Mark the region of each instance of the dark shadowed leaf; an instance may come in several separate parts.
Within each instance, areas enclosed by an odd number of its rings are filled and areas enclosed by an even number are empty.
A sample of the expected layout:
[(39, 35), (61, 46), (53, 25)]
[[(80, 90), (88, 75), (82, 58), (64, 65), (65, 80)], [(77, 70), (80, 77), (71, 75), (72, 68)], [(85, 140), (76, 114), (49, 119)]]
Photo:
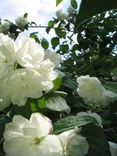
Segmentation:
[(2, 138), (5, 126), (6, 123), (9, 122), (9, 119), (7, 115), (0, 115), (0, 138)]
[(76, 19), (75, 29), (77, 29), (78, 25), (84, 21), (85, 20), (93, 16), (106, 11), (109, 10), (116, 8), (117, 8), (117, 1), (115, 0), (95, 0), (97, 1), (91, 0), (82, 0), (79, 12)]
[(90, 124), (83, 126), (80, 133), (87, 138), (87, 140), (89, 144), (89, 151), (87, 155), (85, 156), (111, 156), (109, 148), (108, 141), (107, 141), (105, 136), (101, 128), (96, 125), (92, 123)]
[(103, 85), (106, 89), (114, 92), (117, 93), (117, 82), (105, 82)]
[(71, 0), (71, 6), (75, 9), (77, 9), (77, 1), (75, 0)]

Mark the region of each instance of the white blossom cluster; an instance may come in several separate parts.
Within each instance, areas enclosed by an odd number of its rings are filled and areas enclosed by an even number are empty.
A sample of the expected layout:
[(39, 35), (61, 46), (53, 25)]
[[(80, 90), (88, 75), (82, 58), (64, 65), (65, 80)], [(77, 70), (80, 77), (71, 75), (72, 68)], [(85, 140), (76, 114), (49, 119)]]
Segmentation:
[(9, 21), (5, 21), (5, 20), (1, 22), (0, 27), (0, 33), (8, 33), (10, 28), (11, 24)]
[[(45, 58), (44, 53), (44, 52), (35, 41), (35, 40), (29, 37), (26, 37), (22, 36), (18, 37), (16, 41), (13, 40), (7, 36), (1, 33), (0, 36), (0, 110), (2, 110), (10, 105), (10, 103), (14, 104), (15, 105), (22, 106), (26, 103), (28, 98), (38, 98), (42, 96), (42, 91), (46, 92), (53, 88), (53, 80), (57, 78), (57, 73), (54, 69), (56, 65), (49, 58)], [(58, 66), (58, 61), (57, 64)]]
[(68, 6), (67, 12), (63, 11), (63, 9), (61, 9), (57, 11), (56, 10), (56, 15), (59, 20), (68, 20), (70, 17), (71, 16), (75, 13), (75, 9), (74, 8), (70, 6), (69, 8)]
[(17, 17), (15, 21), (17, 26), (21, 29), (21, 30), (25, 28), (25, 27), (28, 23), (27, 15), (26, 18), (23, 14), (23, 16)]
[[(10, 33), (9, 30), (10, 32), (10, 28), (13, 24), (13, 23), (7, 20), (3, 20), (3, 22), (1, 19), (0, 24), (0, 33), (8, 34), (8, 35), (12, 37), (12, 36), (15, 37), (14, 33)], [(18, 17), (15, 19), (15, 23), (18, 27), (19, 29), (24, 30), (25, 28), (28, 24), (28, 19), (26, 15), (21, 15), (23, 16)]]
[(113, 72), (115, 73), (111, 72), (112, 80), (117, 81), (117, 72)]
[(52, 124), (50, 120), (46, 117), (39, 113), (33, 113), (30, 118), (30, 120), (28, 120), (22, 116), (18, 115), (14, 116), (14, 117), (12, 122), (7, 124), (6, 125), (4, 133), (4, 150), (7, 156), (83, 156), (87, 154), (88, 152), (89, 146), (87, 140), (86, 142), (86, 138), (78, 134), (76, 134), (76, 130), (74, 129), (69, 130), (62, 133), (58, 135), (53, 134), (52, 131)]
[(104, 88), (101, 83), (99, 79), (95, 77), (91, 77), (88, 75), (84, 76), (81, 76), (77, 78), (78, 88), (78, 90), (77, 90), (79, 94), (79, 96), (83, 98), (84, 102), (87, 104), (94, 104), (100, 107), (103, 106), (103, 107), (108, 106), (109, 103), (114, 101), (117, 100), (117, 94)]

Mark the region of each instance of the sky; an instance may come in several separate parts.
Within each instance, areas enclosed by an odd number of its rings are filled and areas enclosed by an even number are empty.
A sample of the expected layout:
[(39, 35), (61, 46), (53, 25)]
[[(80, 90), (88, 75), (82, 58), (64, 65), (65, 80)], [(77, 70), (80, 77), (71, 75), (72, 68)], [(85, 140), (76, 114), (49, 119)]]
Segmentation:
[[(47, 25), (48, 21), (52, 19), (53, 15), (55, 18), (55, 13), (56, 11), (61, 9), (62, 8), (64, 10), (70, 6), (70, 0), (63, 0), (61, 4), (57, 7), (56, 6), (56, 0), (0, 0), (0, 18), (3, 19), (7, 19), (13, 22), (17, 17), (22, 15), (27, 12), (28, 14), (28, 19), (30, 22), (33, 21), (37, 23), (39, 25)], [(46, 31), (42, 29), (40, 32), (40, 34), (42, 34)], [(37, 29), (35, 30), (30, 30), (33, 31), (38, 31)], [(81, 0), (76, 0), (79, 1)]]
[(17, 16), (20, 16), (27, 12), (29, 16), (29, 20), (37, 22), (41, 24), (42, 24), (46, 23), (48, 19), (52, 17), (56, 11), (57, 10), (61, 9), (59, 8), (64, 8), (68, 6), (69, 4), (69, 0), (63, 0), (63, 1), (57, 8), (56, 5), (56, 0), (0, 0), (1, 1), (0, 6), (0, 16), (2, 19), (5, 18), (10, 20), (14, 20)]

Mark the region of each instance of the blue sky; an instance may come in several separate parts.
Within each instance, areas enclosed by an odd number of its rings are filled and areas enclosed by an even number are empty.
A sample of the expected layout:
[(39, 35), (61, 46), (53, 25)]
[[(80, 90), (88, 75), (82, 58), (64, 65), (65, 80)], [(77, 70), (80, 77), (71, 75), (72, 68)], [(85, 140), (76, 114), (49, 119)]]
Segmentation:
[[(0, 0), (1, 1), (0, 6), (0, 16), (2, 19), (7, 18), (5, 19), (13, 20), (18, 16), (22, 15), (26, 12), (28, 12), (29, 16), (29, 20), (32, 21), (38, 22), (39, 24), (43, 24), (47, 23), (48, 20), (53, 16), (54, 16), (56, 11), (62, 8), (65, 10), (70, 4), (70, 0), (63, 0), (63, 1), (57, 8), (56, 5), (56, 0)], [(79, 1), (81, 0), (77, 0)]]
[[(28, 17), (29, 21), (33, 21), (37, 23), (39, 25), (47, 25), (48, 21), (54, 16), (56, 11), (61, 9), (62, 8), (64, 10), (70, 6), (70, 0), (63, 0), (63, 1), (57, 8), (56, 5), (56, 0), (0, 0), (1, 1), (0, 6), (0, 18), (3, 19), (7, 19), (12, 21), (12, 22), (18, 17), (16, 16), (20, 16), (27, 12), (28, 13)], [(41, 34), (45, 34), (45, 30), (39, 30)], [(37, 29), (35, 30), (31, 30), (34, 31), (38, 31)], [(78, 2), (82, 0), (77, 0)]]

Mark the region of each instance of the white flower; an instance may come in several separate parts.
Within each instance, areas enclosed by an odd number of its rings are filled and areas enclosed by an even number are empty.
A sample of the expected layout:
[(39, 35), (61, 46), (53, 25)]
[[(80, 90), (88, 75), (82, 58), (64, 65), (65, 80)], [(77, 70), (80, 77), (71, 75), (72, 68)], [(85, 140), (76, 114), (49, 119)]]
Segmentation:
[(57, 71), (54, 70), (54, 66), (55, 67), (53, 63), (53, 62), (50, 61), (50, 59), (45, 59), (45, 60), (41, 62), (39, 67), (37, 69), (38, 73), (42, 76), (43, 80), (43, 82), (42, 83), (45, 91), (48, 91), (54, 87), (53, 82), (52, 81), (57, 78), (58, 74)]
[(2, 34), (1, 32), (0, 34), (0, 79), (4, 78), (5, 75), (6, 77), (6, 73), (7, 75), (9, 71), (13, 70), (16, 59), (15, 57), (16, 49), (15, 45), (12, 39), (11, 39), (7, 36)]
[(117, 81), (117, 70), (116, 68), (114, 72), (111, 72), (112, 79), (115, 81)]
[(117, 94), (114, 93), (114, 92), (106, 90), (102, 85), (100, 81), (95, 77), (89, 77), (89, 75), (85, 75), (87, 76), (81, 76), (77, 78), (78, 86), (78, 92), (80, 97), (82, 97), (86, 104), (91, 104), (89, 103), (97, 104), (99, 106), (107, 106), (109, 102), (115, 100), (117, 98)]
[(70, 6), (71, 7), (68, 7), (67, 11), (70, 17), (71, 16), (74, 14), (75, 10), (74, 8)]
[(117, 81), (117, 76), (112, 76), (112, 79), (115, 81)]
[(60, 54), (55, 53), (57, 52), (52, 52), (48, 50), (46, 50), (45, 53), (45, 59), (49, 58), (54, 64), (57, 69), (62, 61)]
[(33, 69), (38, 67), (41, 62), (42, 60), (43, 62), (44, 56), (44, 52), (35, 41), (35, 40), (29, 37), (21, 36), (17, 38), (16, 43), (17, 47), (17, 51), (16, 56), (17, 54), (17, 60), (20, 65), (27, 68), (33, 68)]
[(66, 19), (67, 20), (69, 18), (67, 13), (64, 13), (62, 9), (61, 9), (57, 11), (56, 10), (56, 15), (59, 20), (63, 20)]
[(28, 20), (26, 16), (25, 18), (24, 15), (23, 16), (17, 17), (17, 19), (15, 21), (18, 26), (20, 29), (24, 29), (27, 24), (28, 24)]
[(62, 146), (58, 136), (52, 134), (48, 134), (50, 133), (52, 129), (52, 125), (50, 120), (46, 117), (38, 113), (35, 113), (31, 115), (30, 120), (28, 120), (23, 117), (19, 115), (15, 116), (14, 117), (12, 122), (7, 124), (5, 129), (4, 136), (4, 150), (7, 155), (12, 156), (40, 156), (61, 156), (62, 152)]
[(0, 87), (0, 91), (3, 93), (0, 93), (1, 102), (0, 103), (0, 108), (1, 110), (5, 108), (10, 104), (6, 102), (4, 102), (8, 100), (3, 100), (7, 93), (8, 96), (13, 104), (20, 106), (22, 106), (26, 103), (28, 98), (38, 98), (42, 96), (43, 91), (47, 92), (51, 89), (53, 88), (53, 80), (57, 78), (58, 74), (58, 72), (54, 70), (55, 66), (55, 65), (49, 58), (45, 59), (44, 56), (44, 52), (38, 45), (35, 41), (34, 39), (27, 37), (21, 36), (15, 41), (14, 41), (7, 36), (0, 34), (0, 81), (6, 81), (7, 87)]
[(76, 134), (76, 130), (75, 129), (71, 129), (73, 130), (66, 131), (60, 134), (59, 133), (59, 137), (61, 141), (63, 148), (63, 156), (83, 156), (87, 154), (88, 152), (89, 146), (87, 140), (86, 142), (86, 138), (80, 135)]
[(113, 156), (117, 156), (117, 144), (113, 142), (111, 142), (109, 141), (110, 148), (111, 154)]
[(44, 81), (42, 75), (40, 75), (37, 71), (33, 70), (25, 69), (26, 68), (22, 69), (24, 68), (20, 69), (19, 69), (13, 72), (12, 73), (9, 77), (8, 80), (8, 89), (9, 95), (13, 104), (15, 104), (19, 106), (21, 106), (25, 105), (26, 102), (28, 97), (33, 98), (38, 98), (42, 96), (42, 91), (44, 91), (44, 87), (43, 82)]
[(87, 116), (94, 118), (101, 127), (103, 127), (102, 124), (102, 120), (100, 116), (96, 113), (86, 112), (80, 112), (76, 115), (80, 117), (86, 116), (89, 117)]
[(10, 29), (11, 23), (8, 21), (3, 21), (0, 26), (0, 32), (3, 33), (8, 33), (9, 29)]

